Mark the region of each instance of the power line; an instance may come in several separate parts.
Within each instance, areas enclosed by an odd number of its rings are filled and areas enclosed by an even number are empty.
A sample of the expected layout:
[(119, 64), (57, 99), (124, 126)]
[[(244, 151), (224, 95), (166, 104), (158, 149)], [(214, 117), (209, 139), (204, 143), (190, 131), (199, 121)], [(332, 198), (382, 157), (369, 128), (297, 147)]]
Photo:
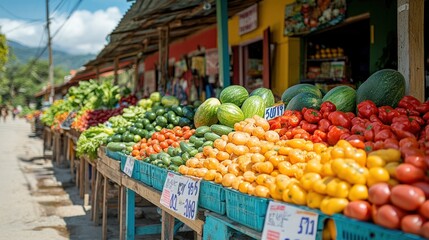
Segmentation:
[(52, 36), (52, 38), (54, 38), (64, 26), (68, 21), (72, 15), (77, 9), (82, 2), (82, 0), (78, 0), (78, 1), (74, 6), (66, 18), (66, 19), (63, 23), (55, 32)]
[(19, 29), (24, 26), (31, 25), (41, 22), (41, 20), (32, 20), (28, 22), (25, 22), (17, 26), (16, 27), (9, 30), (3, 33), (6, 34), (12, 32)]

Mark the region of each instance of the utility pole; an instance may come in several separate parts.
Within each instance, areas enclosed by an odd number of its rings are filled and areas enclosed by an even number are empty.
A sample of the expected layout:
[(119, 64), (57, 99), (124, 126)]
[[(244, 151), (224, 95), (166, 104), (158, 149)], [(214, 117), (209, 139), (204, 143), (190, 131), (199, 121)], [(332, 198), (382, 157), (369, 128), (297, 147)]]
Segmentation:
[(49, 0), (46, 0), (46, 14), (47, 28), (48, 42), (49, 62), (49, 72), (48, 79), (49, 77), (49, 82), (51, 85), (50, 97), (49, 100), (52, 105), (54, 98), (55, 94), (54, 85), (54, 70), (53, 63), (52, 48), (51, 43), (50, 26), (49, 7)]

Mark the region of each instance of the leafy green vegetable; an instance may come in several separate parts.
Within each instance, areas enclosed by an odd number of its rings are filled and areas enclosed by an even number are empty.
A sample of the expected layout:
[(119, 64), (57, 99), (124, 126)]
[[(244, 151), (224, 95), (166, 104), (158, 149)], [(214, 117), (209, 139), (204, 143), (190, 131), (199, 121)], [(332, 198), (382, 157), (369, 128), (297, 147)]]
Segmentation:
[(79, 138), (77, 142), (77, 156), (88, 155), (89, 158), (93, 160), (97, 158), (97, 151), (100, 146), (105, 143), (108, 137), (114, 134), (113, 129), (100, 124), (99, 126), (91, 127), (82, 133)]

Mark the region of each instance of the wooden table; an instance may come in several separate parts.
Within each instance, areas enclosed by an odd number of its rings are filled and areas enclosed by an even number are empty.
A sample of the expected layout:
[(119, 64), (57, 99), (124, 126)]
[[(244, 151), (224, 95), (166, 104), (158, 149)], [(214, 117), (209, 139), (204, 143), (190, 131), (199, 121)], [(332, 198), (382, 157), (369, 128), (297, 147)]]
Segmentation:
[(46, 157), (46, 151), (48, 150), (52, 150), (53, 140), (52, 141), (53, 136), (52, 135), (52, 131), (50, 127), (46, 126), (44, 127), (43, 136), (43, 156)]
[(158, 207), (162, 210), (162, 219), (161, 240), (173, 240), (174, 234), (174, 230), (175, 218), (179, 220), (195, 231), (198, 240), (202, 239), (203, 228), (204, 224), (204, 217), (201, 211), (197, 216), (196, 220), (191, 220), (167, 208), (160, 203), (161, 193), (153, 188), (146, 185), (127, 176), (123, 174), (122, 177), (122, 184), (126, 189), (126, 239), (134, 239), (136, 231), (138, 232), (135, 227), (134, 211), (135, 203), (135, 193), (136, 193)]
[(104, 149), (100, 148), (98, 153), (99, 159), (97, 165), (95, 188), (92, 200), (92, 217), (94, 221), (98, 224), (98, 211), (99, 193), (101, 189), (101, 185), (103, 185), (102, 204), (102, 240), (107, 239), (107, 204), (108, 183), (109, 180), (113, 182), (119, 186), (118, 207), (118, 215), (120, 223), (120, 229), (119, 236), (120, 234), (120, 239), (124, 239), (125, 227), (124, 219), (125, 207), (125, 192), (122, 185), (122, 173), (120, 167), (120, 161), (115, 160), (110, 158), (105, 155)]

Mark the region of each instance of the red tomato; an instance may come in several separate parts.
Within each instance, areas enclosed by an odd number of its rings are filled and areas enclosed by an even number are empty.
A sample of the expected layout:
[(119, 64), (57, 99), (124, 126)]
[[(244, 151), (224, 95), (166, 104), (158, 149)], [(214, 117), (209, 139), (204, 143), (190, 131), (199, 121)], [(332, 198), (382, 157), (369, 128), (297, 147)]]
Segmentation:
[(423, 216), (427, 218), (429, 218), (429, 200), (426, 201), (421, 205), (419, 209), (419, 213)]
[(429, 221), (425, 223), (424, 223), (421, 229), (421, 232), (420, 233), (423, 237), (428, 238), (429, 238)]
[(391, 191), (389, 185), (386, 183), (378, 183), (373, 185), (369, 188), (368, 197), (369, 201), (374, 204), (379, 205), (383, 205), (388, 203), (391, 195)]
[(426, 165), (425, 159), (423, 155), (408, 155), (410, 156), (406, 156), (404, 162), (407, 163), (411, 164), (418, 168), (423, 170), (427, 170), (427, 163)]
[(358, 200), (354, 201), (353, 201), (348, 204), (344, 211), (344, 215), (349, 217), (352, 218), (363, 221), (367, 221), (370, 220), (371, 216), (371, 206), (367, 201)]
[(389, 138), (384, 140), (384, 144), (385, 148), (388, 148), (399, 149), (399, 143), (397, 139), (395, 138)]
[(391, 191), (391, 198), (390, 196), (391, 201), (394, 205), (399, 207), (405, 210), (411, 211), (416, 210), (426, 201), (424, 193), (420, 188), (405, 184), (401, 184), (393, 187)]
[(421, 181), (421, 182), (412, 183), (411, 185), (415, 187), (419, 188), (424, 192), (426, 200), (427, 199), (429, 199), (429, 183)]
[(416, 138), (412, 137), (405, 137), (407, 138), (403, 138), (399, 141), (399, 145), (401, 149), (404, 147), (409, 147), (418, 148), (419, 146), (418, 142), (417, 142)]
[(402, 231), (409, 233), (415, 234), (419, 235), (423, 224), (425, 220), (423, 217), (417, 214), (410, 214), (412, 215), (408, 215), (402, 218), (401, 223), (401, 227)]
[[(363, 140), (362, 140), (357, 137), (356, 136), (358, 135), (351, 135), (347, 140), (353, 147), (363, 149), (365, 148), (365, 144), (364, 144)], [(356, 137), (356, 139), (354, 138)]]
[(376, 212), (376, 214), (374, 220), (375, 223), (381, 226), (392, 229), (399, 229), (401, 223), (401, 219), (406, 215), (406, 212), (394, 206), (388, 204), (380, 207)]
[(407, 163), (401, 163), (396, 169), (396, 177), (400, 182), (407, 183), (412, 183), (417, 182), (424, 178), (425, 174), (423, 170), (418, 168), (411, 164)]

